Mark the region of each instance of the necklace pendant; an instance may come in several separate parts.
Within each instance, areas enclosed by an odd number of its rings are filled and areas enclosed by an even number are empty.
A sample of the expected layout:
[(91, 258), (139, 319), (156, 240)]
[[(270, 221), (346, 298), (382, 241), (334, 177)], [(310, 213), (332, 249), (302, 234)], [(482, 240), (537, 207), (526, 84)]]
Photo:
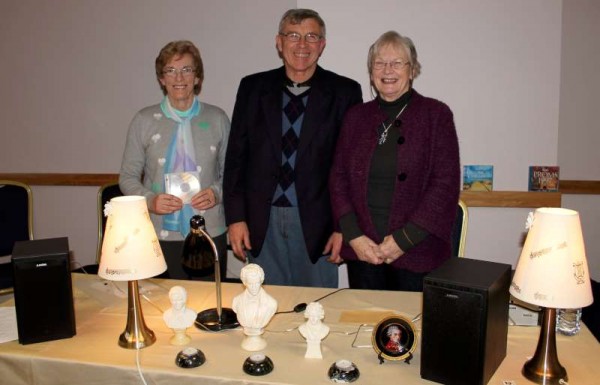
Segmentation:
[(385, 143), (387, 139), (387, 131), (384, 131), (381, 135), (379, 139), (378, 144), (381, 145)]

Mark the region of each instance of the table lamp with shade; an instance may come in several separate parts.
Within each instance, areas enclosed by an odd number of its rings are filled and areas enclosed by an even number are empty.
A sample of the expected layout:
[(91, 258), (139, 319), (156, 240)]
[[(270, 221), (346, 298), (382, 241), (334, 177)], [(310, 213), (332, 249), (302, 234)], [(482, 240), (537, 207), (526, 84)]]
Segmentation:
[(102, 250), (98, 274), (102, 278), (114, 281), (128, 281), (128, 312), (126, 329), (120, 336), (118, 342), (121, 347), (133, 349), (139, 349), (152, 345), (156, 340), (154, 333), (145, 324), (139, 295), (138, 280), (154, 277), (166, 271), (167, 267), (159, 242), (148, 212), (146, 200), (143, 196), (124, 196), (111, 199), (105, 206), (104, 214), (108, 217), (102, 245)]
[(524, 364), (522, 372), (525, 377), (534, 382), (544, 384), (562, 384), (569, 380), (565, 369), (559, 362), (557, 353), (555, 328), (557, 309), (575, 309), (590, 305), (593, 301), (590, 279), (579, 215), (576, 211), (560, 208), (539, 208), (534, 213), (530, 213), (527, 222), (528, 234), (517, 265), (510, 288), (510, 293), (517, 299), (543, 308), (541, 329), (537, 347), (534, 356)]

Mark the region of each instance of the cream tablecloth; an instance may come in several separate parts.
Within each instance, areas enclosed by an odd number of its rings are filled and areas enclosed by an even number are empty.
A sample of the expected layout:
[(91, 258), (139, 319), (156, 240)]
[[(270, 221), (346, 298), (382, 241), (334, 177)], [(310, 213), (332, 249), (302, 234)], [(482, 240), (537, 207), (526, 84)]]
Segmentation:
[[(146, 323), (157, 334), (156, 344), (139, 351), (120, 348), (116, 342), (126, 323), (127, 299), (113, 285), (95, 276), (73, 274), (77, 335), (72, 338), (22, 346), (16, 341), (0, 344), (0, 384), (14, 385), (29, 384), (41, 385), (62, 384), (142, 384), (136, 366), (136, 353), (138, 353), (142, 372), (148, 384), (206, 385), (259, 384), (332, 384), (327, 375), (328, 366), (340, 358), (348, 359), (357, 365), (362, 374), (356, 384), (433, 384), (419, 377), (420, 350), (418, 346), (411, 364), (390, 360), (380, 365), (373, 348), (353, 348), (352, 343), (359, 324), (354, 322), (340, 322), (352, 315), (368, 316), (384, 311), (396, 312), (410, 319), (421, 312), (421, 293), (343, 290), (321, 301), (326, 313), (324, 322), (330, 326), (332, 332), (322, 343), (323, 359), (304, 359), (306, 343), (295, 328), (304, 321), (302, 313), (280, 314), (273, 318), (264, 336), (268, 344), (264, 352), (274, 361), (275, 369), (271, 374), (261, 377), (252, 377), (242, 371), (243, 361), (251, 354), (239, 347), (244, 335), (240, 329), (216, 333), (206, 332), (193, 328), (188, 329), (193, 341), (188, 345), (203, 351), (208, 361), (200, 367), (192, 369), (179, 369), (174, 362), (176, 354), (183, 348), (168, 344), (173, 332), (163, 323), (161, 312), (169, 307), (168, 290), (177, 283), (188, 290), (188, 306), (198, 311), (215, 307), (214, 284), (188, 281), (152, 280), (139, 283), (143, 292), (153, 303), (142, 301)], [(600, 345), (586, 327), (575, 337), (557, 336), (559, 359), (570, 375), (570, 385), (596, 385), (600, 383)], [(515, 385), (530, 384), (519, 372), (527, 357), (534, 354), (540, 327), (514, 327), (509, 327), (508, 355), (488, 384), (505, 385), (504, 381), (514, 381)], [(290, 310), (298, 302), (309, 302), (333, 291), (329, 289), (265, 286), (266, 290), (278, 301), (280, 311)], [(233, 297), (243, 290), (239, 284), (223, 284), (223, 305), (229, 307)], [(358, 334), (356, 345), (367, 345), (371, 342), (368, 329)], [(12, 306), (10, 299), (0, 306)]]

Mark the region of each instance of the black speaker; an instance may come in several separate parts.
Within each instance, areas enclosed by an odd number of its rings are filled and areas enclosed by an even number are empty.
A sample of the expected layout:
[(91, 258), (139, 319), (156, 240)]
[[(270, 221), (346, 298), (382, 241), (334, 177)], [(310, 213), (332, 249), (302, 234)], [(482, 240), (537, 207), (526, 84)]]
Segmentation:
[(38, 240), (20, 241), (15, 243), (12, 256), (14, 281), (14, 294), (17, 320), (19, 343), (27, 344), (72, 337), (76, 334), (71, 277), (69, 265), (69, 247), (67, 238), (54, 238)]
[(463, 258), (451, 258), (441, 266), (426, 276), (424, 280), (423, 301), (421, 363), (420, 372), (422, 378), (448, 385), (483, 385), (487, 383), (506, 355), (509, 301), (509, 288), (511, 277), (511, 265)]

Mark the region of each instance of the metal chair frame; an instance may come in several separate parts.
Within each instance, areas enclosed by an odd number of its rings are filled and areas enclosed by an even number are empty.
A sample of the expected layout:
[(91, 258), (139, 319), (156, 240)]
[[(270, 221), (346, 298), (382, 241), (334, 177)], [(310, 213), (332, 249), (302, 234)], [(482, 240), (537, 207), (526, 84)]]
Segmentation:
[[(103, 236), (106, 222), (104, 215), (104, 205), (114, 197), (123, 195), (119, 187), (118, 183), (109, 183), (100, 187), (97, 197), (97, 208), (98, 230), (98, 237), (96, 259), (96, 263), (100, 262), (102, 247)], [(105, 196), (106, 192), (110, 189), (114, 189), (115, 187), (119, 189), (117, 194), (110, 194), (109, 196)]]
[(468, 227), (468, 208), (464, 201), (459, 200), (458, 205), (458, 209), (462, 214), (460, 233), (457, 257), (464, 257), (465, 253), (466, 238)]
[[(20, 187), (26, 191), (27, 197), (27, 212), (28, 210), (27, 217), (28, 236), (29, 240), (34, 240), (33, 231), (33, 196), (32, 191), (29, 185), (21, 182), (10, 180), (0, 180), (0, 186), (4, 186), (7, 185)], [(3, 295), (12, 293), (14, 289), (11, 287), (0, 289), (0, 295)]]

